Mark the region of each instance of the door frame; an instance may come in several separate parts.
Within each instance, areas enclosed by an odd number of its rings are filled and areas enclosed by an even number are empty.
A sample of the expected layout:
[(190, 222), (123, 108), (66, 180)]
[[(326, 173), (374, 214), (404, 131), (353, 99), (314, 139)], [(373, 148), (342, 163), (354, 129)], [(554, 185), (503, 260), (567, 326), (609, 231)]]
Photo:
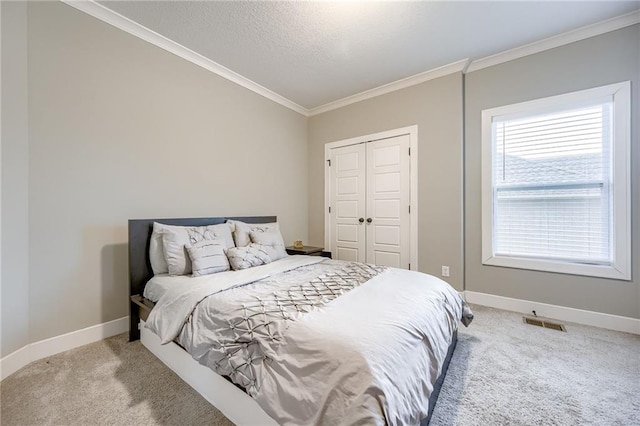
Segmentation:
[(351, 145), (361, 144), (377, 140), (391, 138), (404, 135), (409, 135), (410, 139), (410, 204), (411, 208), (410, 221), (410, 260), (411, 270), (419, 270), (418, 265), (418, 154), (418, 125), (404, 127), (332, 142), (325, 144), (324, 165), (324, 178), (325, 182), (324, 205), (324, 246), (327, 250), (331, 248), (331, 217), (329, 211), (331, 196), (331, 174), (329, 166), (329, 161), (331, 157), (331, 150)]

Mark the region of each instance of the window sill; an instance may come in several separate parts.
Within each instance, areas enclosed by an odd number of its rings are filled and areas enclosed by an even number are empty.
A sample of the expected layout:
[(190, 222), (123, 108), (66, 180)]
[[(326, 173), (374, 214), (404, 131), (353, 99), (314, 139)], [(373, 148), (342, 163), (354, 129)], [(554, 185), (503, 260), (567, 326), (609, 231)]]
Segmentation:
[(606, 265), (595, 265), (567, 262), (502, 256), (492, 256), (482, 260), (483, 265), (496, 266), (547, 272), (586, 276), (631, 281), (630, 270)]

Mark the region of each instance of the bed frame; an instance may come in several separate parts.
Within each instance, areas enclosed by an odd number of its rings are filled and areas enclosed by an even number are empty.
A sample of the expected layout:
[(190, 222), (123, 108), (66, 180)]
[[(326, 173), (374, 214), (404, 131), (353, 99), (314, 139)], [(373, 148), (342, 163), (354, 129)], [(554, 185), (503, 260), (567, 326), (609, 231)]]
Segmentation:
[[(144, 327), (145, 314), (141, 319), (140, 312), (141, 306), (148, 310), (153, 309), (153, 303), (142, 297), (145, 285), (153, 276), (149, 255), (149, 245), (154, 222), (182, 226), (202, 226), (220, 224), (230, 220), (237, 220), (249, 223), (267, 223), (277, 221), (277, 216), (257, 216), (249, 217), (178, 218), (174, 219), (143, 219), (129, 220), (129, 265), (130, 287), (130, 341), (141, 339), (142, 344), (200, 394), (234, 423), (240, 425), (278, 425), (275, 421), (265, 413), (255, 400), (226, 379), (198, 363), (183, 349), (173, 342), (162, 346), (159, 337)], [(442, 368), (429, 401), (429, 409), (428, 416), (420, 422), (421, 426), (428, 426), (457, 341), (457, 332), (455, 332)]]

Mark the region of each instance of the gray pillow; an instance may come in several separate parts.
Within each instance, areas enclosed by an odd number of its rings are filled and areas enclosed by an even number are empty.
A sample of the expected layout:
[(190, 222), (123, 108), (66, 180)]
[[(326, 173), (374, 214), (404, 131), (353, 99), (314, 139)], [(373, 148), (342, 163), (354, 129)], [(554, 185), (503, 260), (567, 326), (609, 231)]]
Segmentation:
[(266, 223), (247, 223), (233, 220), (229, 220), (227, 223), (229, 224), (233, 233), (234, 242), (236, 247), (241, 247), (249, 245), (251, 242), (249, 232), (260, 232), (269, 229), (279, 229), (279, 225), (278, 222)]
[(269, 263), (272, 261), (269, 254), (273, 251), (271, 247), (252, 243), (247, 246), (241, 247), (234, 247), (227, 250), (226, 254), (231, 267), (234, 270), (240, 270)]
[(215, 239), (213, 240), (203, 240), (191, 245), (184, 246), (188, 252), (192, 265), (192, 273), (194, 277), (230, 270), (229, 262), (225, 253), (226, 247), (226, 243), (222, 240)]
[(250, 238), (252, 243), (254, 243), (270, 247), (272, 248), (272, 252), (269, 252), (272, 261), (288, 256), (285, 247), (284, 241), (279, 229), (274, 228), (271, 228), (260, 231), (256, 230), (249, 233)]

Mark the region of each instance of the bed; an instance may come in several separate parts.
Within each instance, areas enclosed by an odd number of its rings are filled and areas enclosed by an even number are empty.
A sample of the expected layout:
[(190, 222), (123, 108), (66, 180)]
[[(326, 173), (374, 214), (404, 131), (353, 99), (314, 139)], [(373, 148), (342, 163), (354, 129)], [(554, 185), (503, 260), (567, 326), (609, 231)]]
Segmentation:
[[(415, 272), (302, 256), (292, 256), (244, 271), (222, 272), (211, 277), (185, 278), (163, 282), (187, 283), (188, 293), (171, 284), (164, 290), (162, 276), (154, 277), (149, 252), (154, 222), (180, 226), (220, 225), (229, 220), (264, 224), (276, 222), (275, 216), (231, 217), (129, 220), (129, 244), (131, 317), (130, 340), (138, 340), (233, 422), (242, 425), (344, 423), (357, 424), (428, 424), (457, 341), (457, 324), (461, 320), (467, 325), (473, 316), (458, 294), (437, 278)], [(447, 305), (430, 309), (447, 311), (448, 320), (419, 319), (425, 335), (412, 325), (410, 316), (422, 318), (432, 314), (415, 315), (416, 292), (435, 293), (438, 300), (423, 303)], [(411, 297), (395, 297), (401, 292), (388, 284), (389, 279), (410, 292)], [(419, 342), (415, 354), (407, 349), (407, 341)], [(392, 310), (396, 299), (410, 308)], [(422, 280), (430, 281), (435, 289), (427, 290)], [(395, 340), (398, 333), (407, 334), (407, 340)], [(160, 297), (149, 290), (161, 288)]]

